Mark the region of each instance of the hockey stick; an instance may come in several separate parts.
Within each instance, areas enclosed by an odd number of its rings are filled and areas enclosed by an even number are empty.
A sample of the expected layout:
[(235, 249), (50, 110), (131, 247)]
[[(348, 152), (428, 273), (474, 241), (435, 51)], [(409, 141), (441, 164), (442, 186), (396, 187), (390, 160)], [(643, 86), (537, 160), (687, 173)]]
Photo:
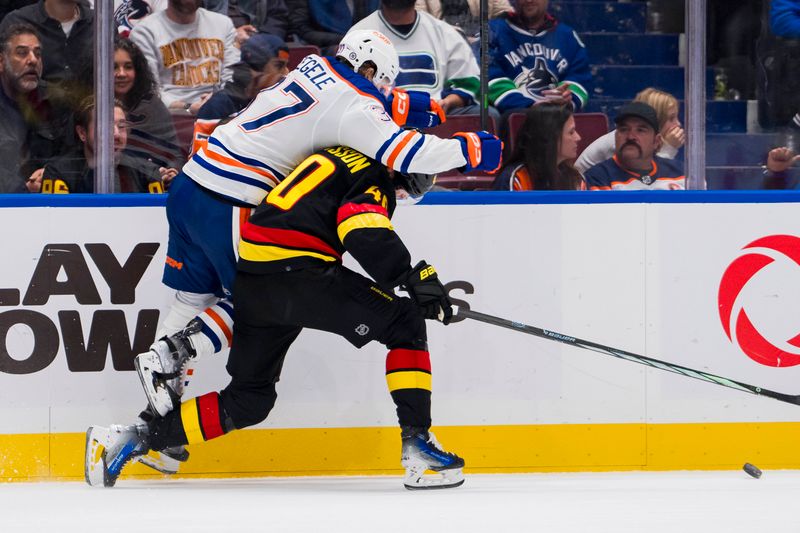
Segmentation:
[(790, 395), (777, 392), (686, 367), (636, 354), (615, 348), (536, 327), (459, 307), (454, 309), (454, 315), (518, 331), (549, 340), (593, 351), (621, 359), (641, 364), (734, 389), (756, 395), (769, 397), (783, 402), (800, 405), (800, 395)]
[(480, 34), (479, 38), (480, 42), (480, 87), (479, 91), (480, 105), (480, 121), (482, 130), (489, 131), (488, 122), (488, 64), (489, 60), (488, 51), (488, 38), (489, 34), (488, 21), (488, 0), (480, 0)]

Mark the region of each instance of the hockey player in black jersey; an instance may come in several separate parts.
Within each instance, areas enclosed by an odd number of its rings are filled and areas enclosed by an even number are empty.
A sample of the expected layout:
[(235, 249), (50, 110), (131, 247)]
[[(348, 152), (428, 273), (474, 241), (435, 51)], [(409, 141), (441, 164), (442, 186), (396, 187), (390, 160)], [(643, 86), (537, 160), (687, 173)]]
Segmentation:
[[(429, 429), (431, 425), (431, 367), (424, 319), (437, 319), (447, 325), (452, 317), (452, 305), (433, 267), (422, 261), (412, 268), (410, 254), (389, 221), (396, 206), (396, 186), (415, 197), (425, 193), (433, 184), (433, 176), (396, 174), (392, 178), (386, 167), (357, 151), (341, 146), (320, 150), (305, 160), (267, 196), (243, 229), (234, 291), (237, 316), (227, 368), (232, 380), (225, 389), (185, 401), (162, 418), (140, 426), (91, 427), (87, 433), (86, 476), (88, 484), (112, 486), (129, 460), (148, 451), (205, 441), (264, 421), (275, 404), (276, 386), (289, 347), (305, 327), (337, 333), (359, 348), (376, 339), (387, 347), (386, 378), (401, 428), (403, 466), (407, 469), (404, 484), (409, 489), (457, 487), (463, 483), (463, 459), (442, 449)], [(349, 252), (373, 279), (367, 278), (341, 265), (344, 252)], [(410, 296), (402, 298), (392, 291), (398, 286)], [(427, 469), (439, 473), (434, 476), (422, 476)]]

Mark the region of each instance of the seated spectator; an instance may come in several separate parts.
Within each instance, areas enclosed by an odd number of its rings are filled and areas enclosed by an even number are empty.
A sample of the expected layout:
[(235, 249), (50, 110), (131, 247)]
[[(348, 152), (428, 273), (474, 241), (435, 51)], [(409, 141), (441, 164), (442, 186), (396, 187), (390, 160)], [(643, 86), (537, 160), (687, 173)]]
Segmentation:
[(512, 4), (516, 10), (489, 22), (489, 102), (502, 112), (528, 107), (538, 103), (547, 102), (570, 105), (577, 111), (585, 106), (589, 96), (592, 78), (585, 46), (571, 27), (559, 22), (546, 12), (550, 0), (514, 0)]
[(789, 147), (781, 147), (771, 150), (768, 154), (767, 161), (764, 171), (764, 189), (784, 189), (796, 187), (796, 176), (790, 177), (789, 169), (800, 160), (800, 155), (796, 155)]
[(246, 41), (241, 47), (241, 62), (234, 65), (233, 81), (206, 101), (199, 110), (195, 124), (192, 153), (196, 152), (205, 141), (217, 125), (236, 114), (248, 105), (261, 89), (274, 85), (288, 74), (289, 51), (285, 43), (277, 37), (264, 34), (256, 34)]
[(0, 193), (23, 192), (38, 192), (41, 182), (41, 173), (44, 162), (58, 154), (63, 146), (69, 146), (70, 135), (66, 135), (69, 118), (68, 113), (52, 105), (48, 98), (40, 78), (42, 71), (42, 48), (34, 27), (27, 24), (6, 25), (0, 35), (0, 114), (3, 118), (0, 123)]
[(479, 70), (477, 61), (464, 37), (450, 25), (426, 13), (415, 9), (415, 0), (382, 0), (380, 9), (353, 26), (353, 29), (376, 30), (387, 36), (393, 43), (399, 56), (400, 72), (396, 80), (396, 87), (428, 92), (447, 114), (479, 113), (479, 107), (476, 103), (479, 90)]
[(613, 157), (585, 171), (585, 179), (590, 190), (674, 190), (685, 189), (685, 176), (682, 169), (672, 161), (655, 155), (661, 143), (658, 119), (655, 109), (642, 102), (634, 102), (623, 107), (615, 119), (617, 128), (615, 134), (616, 150)]
[(794, 134), (800, 127), (800, 77), (797, 73), (800, 68), (800, 0), (771, 0), (762, 4), (766, 20), (762, 24), (762, 33), (757, 43), (758, 66), (756, 70), (758, 78), (759, 120), (762, 126), (768, 128), (786, 128)]
[(232, 79), (232, 65), (239, 61), (239, 51), (235, 46), (235, 32), (231, 20), (226, 16), (199, 7), (203, 0), (168, 0), (167, 9), (154, 13), (143, 20), (131, 31), (130, 38), (143, 52), (160, 85), (160, 97), (168, 109), (194, 115), (208, 98)]
[(579, 171), (575, 169), (573, 163), (577, 155), (578, 144), (580, 137), (576, 130), (572, 111), (567, 106), (548, 104), (531, 107), (526, 113), (526, 120), (520, 130), (514, 152), (511, 157), (504, 165), (493, 185), (495, 190), (585, 190), (585, 183)]
[(160, 166), (169, 167), (180, 167), (183, 161), (171, 115), (159, 97), (152, 73), (142, 52), (132, 41), (118, 38), (115, 42), (114, 69), (114, 86), (115, 98), (121, 101), (127, 111), (129, 130), (126, 151), (129, 155), (149, 160)]
[(118, 34), (122, 37), (127, 38), (134, 26), (147, 16), (155, 12), (160, 11), (166, 8), (167, 0), (114, 0), (114, 20)]
[(284, 0), (205, 0), (205, 8), (209, 10), (228, 16), (232, 21), (236, 30), (236, 41), (239, 46), (252, 36), (258, 34), (272, 35), (281, 39), (285, 39), (287, 33), (289, 13)]
[[(667, 159), (674, 159), (685, 142), (686, 138), (685, 133), (678, 116), (679, 106), (677, 99), (670, 94), (653, 88), (648, 88), (637, 94), (634, 101), (646, 103), (656, 110), (660, 127), (659, 131), (663, 141), (657, 155)], [(583, 151), (575, 164), (576, 168), (582, 172), (612, 157), (615, 151), (615, 132), (612, 131), (598, 138)]]
[(353, 25), (378, 9), (380, 5), (380, 0), (365, 0), (351, 3), (340, 0), (285, 0), (289, 11), (289, 33), (297, 36), (302, 42), (319, 47), (322, 55), (335, 55), (340, 41)]
[(0, 32), (12, 24), (24, 23), (34, 26), (41, 42), (43, 66), (42, 79), (48, 82), (49, 99), (74, 110), (82, 99), (93, 91), (93, 81), (94, 11), (82, 0), (39, 0), (37, 3), (23, 7), (8, 14), (0, 23)]
[[(416, 10), (428, 12), (436, 18), (444, 21), (460, 30), (472, 41), (479, 37), (480, 27), (480, 0), (416, 0)], [(512, 10), (509, 0), (488, 0), (489, 19), (496, 18), (503, 14)]]
[[(45, 166), (42, 181), (42, 192), (59, 194), (74, 193), (94, 193), (94, 175), (95, 163), (94, 150), (95, 128), (95, 103), (93, 97), (89, 97), (82, 104), (75, 117), (75, 129), (82, 146), (49, 162)], [(112, 192), (138, 192), (163, 193), (165, 187), (177, 174), (177, 169), (160, 167), (154, 164), (137, 158), (131, 158), (124, 153), (127, 140), (127, 121), (121, 102), (116, 101), (114, 112), (114, 161), (115, 181)]]

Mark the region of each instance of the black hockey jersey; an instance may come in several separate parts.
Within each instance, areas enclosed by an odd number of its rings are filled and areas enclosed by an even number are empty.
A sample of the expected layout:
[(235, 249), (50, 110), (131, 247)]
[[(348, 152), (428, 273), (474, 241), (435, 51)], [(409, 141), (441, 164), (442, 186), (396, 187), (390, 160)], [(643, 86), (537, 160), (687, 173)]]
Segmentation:
[(410, 254), (394, 230), (390, 220), (396, 205), (394, 186), (386, 167), (356, 150), (339, 146), (318, 151), (306, 159), (286, 178), (270, 192), (243, 227), (239, 247), (239, 271), (255, 273), (271, 273), (288, 271), (341, 261), (344, 253), (349, 252), (378, 284), (392, 289), (410, 269)]

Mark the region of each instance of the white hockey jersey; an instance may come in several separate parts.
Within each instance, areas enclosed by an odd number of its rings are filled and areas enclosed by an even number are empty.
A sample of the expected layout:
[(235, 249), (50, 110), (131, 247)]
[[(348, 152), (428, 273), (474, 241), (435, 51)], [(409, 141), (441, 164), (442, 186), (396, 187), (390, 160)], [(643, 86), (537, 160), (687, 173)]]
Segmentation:
[(355, 24), (352, 29), (365, 29), (376, 30), (384, 34), (392, 41), (399, 56), (400, 70), (396, 83), (398, 87), (428, 92), (433, 98), (438, 100), (452, 93), (457, 93), (469, 103), (476, 103), (480, 84), (478, 63), (468, 43), (460, 33), (447, 23), (434, 17), (423, 11), (417, 11), (417, 17), (411, 30), (405, 35), (400, 33), (386, 22), (379, 9)]
[[(269, 191), (309, 155), (322, 148), (339, 145), (349, 146), (396, 170), (404, 172), (435, 173), (465, 166), (467, 162), (459, 140), (441, 138), (399, 128), (387, 113), (385, 100), (372, 83), (335, 59), (311, 55), (277, 85), (261, 91), (250, 105), (229, 122), (216, 128), (205, 146), (199, 149), (184, 167), (183, 172), (207, 189), (239, 202), (254, 206), (259, 204)], [(304, 194), (300, 185), (292, 189), (291, 194)]]
[(130, 38), (143, 52), (159, 83), (161, 99), (167, 107), (174, 101), (193, 102), (203, 94), (221, 89), (225, 83), (232, 80), (232, 66), (240, 60), (240, 51), (235, 45), (235, 29), (229, 17), (201, 8), (196, 11), (196, 20), (190, 24), (178, 24), (170, 20), (165, 11), (158, 11), (142, 19), (131, 31)]

